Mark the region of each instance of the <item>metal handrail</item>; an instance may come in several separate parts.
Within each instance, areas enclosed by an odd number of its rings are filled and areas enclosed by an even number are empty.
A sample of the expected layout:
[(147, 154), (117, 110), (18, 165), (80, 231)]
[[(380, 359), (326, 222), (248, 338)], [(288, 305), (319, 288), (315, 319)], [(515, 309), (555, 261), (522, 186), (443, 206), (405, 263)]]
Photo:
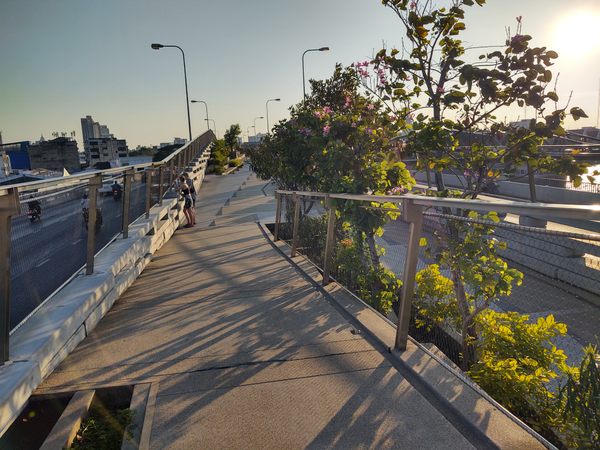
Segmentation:
[[(290, 257), (294, 257), (298, 248), (299, 210), (300, 203), (299, 199), (303, 197), (324, 199), (328, 220), (326, 243), (323, 258), (323, 284), (330, 282), (330, 273), (332, 265), (332, 253), (335, 243), (336, 204), (332, 199), (351, 200), (372, 203), (402, 203), (403, 215), (401, 219), (409, 224), (409, 234), (405, 260), (404, 272), (402, 277), (403, 285), (398, 309), (399, 313), (394, 348), (401, 351), (407, 349), (408, 333), (412, 301), (414, 296), (415, 280), (423, 219), (427, 209), (432, 207), (453, 209), (465, 209), (479, 211), (495, 211), (501, 213), (514, 213), (518, 215), (585, 219), (600, 219), (600, 204), (590, 205), (583, 205), (528, 203), (505, 200), (489, 201), (452, 198), (429, 197), (415, 194), (392, 195), (349, 194), (280, 190), (276, 190), (276, 211), (274, 237), (278, 241), (281, 223), (282, 205), (282, 197), (291, 196), (294, 207), (293, 228)], [(585, 237), (595, 239), (595, 235)]]
[(392, 195), (354, 194), (277, 190), (277, 194), (288, 195), (296, 194), (302, 197), (314, 197), (350, 200), (381, 203), (385, 202), (400, 203), (408, 200), (419, 206), (428, 207), (443, 207), (502, 212), (535, 216), (580, 219), (600, 219), (600, 204), (585, 205), (539, 203), (529, 203), (506, 200), (499, 200), (492, 202), (481, 200), (472, 200), (456, 198), (450, 198), (428, 197), (414, 194)]
[(39, 180), (0, 186), (0, 196), (7, 195), (9, 190), (17, 188), (20, 192), (22, 190), (37, 189), (52, 186), (65, 187), (80, 183), (84, 181), (88, 181), (92, 178), (98, 175), (105, 175), (120, 174), (125, 170), (129, 170), (133, 169), (137, 171), (149, 168), (154, 168), (162, 166), (168, 163), (174, 158), (186, 150), (192, 145), (194, 145), (196, 140), (202, 136), (208, 133), (214, 134), (211, 129), (181, 147), (160, 161), (144, 163), (100, 170), (88, 171), (78, 174), (74, 174), (62, 177), (53, 178), (46, 180)]

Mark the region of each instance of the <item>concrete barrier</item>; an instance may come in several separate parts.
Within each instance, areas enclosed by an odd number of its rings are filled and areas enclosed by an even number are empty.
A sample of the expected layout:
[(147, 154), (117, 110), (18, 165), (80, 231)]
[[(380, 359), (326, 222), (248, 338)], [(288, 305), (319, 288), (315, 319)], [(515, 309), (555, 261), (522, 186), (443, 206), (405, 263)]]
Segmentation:
[[(183, 219), (182, 202), (178, 197), (164, 200), (162, 206), (157, 205), (151, 208), (148, 220), (143, 216), (130, 225), (128, 239), (117, 238), (95, 257), (95, 273), (87, 276), (83, 270), (38, 310), (11, 336), (10, 349), (10, 361), (0, 367), (0, 437), (4, 433), (25, 406), (30, 396), (37, 387), (95, 327), (116, 301), (137, 278), (152, 259), (152, 255), (166, 243), (175, 232)], [(194, 159), (186, 169), (198, 191), (202, 183), (210, 150), (208, 148), (201, 158)]]
[[(536, 185), (536, 191), (537, 201), (545, 203), (580, 204), (589, 204), (600, 203), (600, 194), (555, 187)], [(498, 189), (497, 194), (525, 200), (530, 200), (529, 184), (522, 183), (506, 181), (501, 181), (497, 182)], [(443, 174), (444, 183), (449, 187), (461, 189), (467, 186), (466, 180), (464, 177), (451, 174)], [(422, 183), (427, 181), (425, 173), (418, 172), (413, 175), (418, 182)]]

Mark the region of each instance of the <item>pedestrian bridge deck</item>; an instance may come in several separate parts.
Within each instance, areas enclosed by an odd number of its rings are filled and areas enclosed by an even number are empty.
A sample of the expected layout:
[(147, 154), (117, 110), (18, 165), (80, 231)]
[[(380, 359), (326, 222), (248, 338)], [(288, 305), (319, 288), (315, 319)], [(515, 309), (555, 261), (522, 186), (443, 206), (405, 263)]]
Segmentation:
[(403, 357), (388, 353), (372, 336), (394, 336), (392, 327), (375, 317), (368, 318), (377, 330), (361, 330), (351, 315), (374, 315), (368, 308), (334, 302), (340, 291), (334, 286), (322, 292), (302, 272), (302, 258), (287, 259), (255, 220), (268, 221), (274, 210), (273, 200), (263, 194), (264, 182), (255, 179), (247, 170), (225, 177), (206, 177), (197, 206), (198, 226), (177, 232), (96, 328), (38, 389), (38, 393), (68, 391), (122, 384), (152, 383), (140, 448), (409, 448), (544, 448), (537, 440), (428, 354), (411, 344)]

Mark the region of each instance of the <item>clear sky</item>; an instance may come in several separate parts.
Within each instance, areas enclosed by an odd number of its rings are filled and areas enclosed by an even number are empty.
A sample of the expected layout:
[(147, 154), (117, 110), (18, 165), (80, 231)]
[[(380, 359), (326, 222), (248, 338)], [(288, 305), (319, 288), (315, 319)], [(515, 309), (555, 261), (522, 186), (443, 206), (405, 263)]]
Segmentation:
[[(245, 135), (256, 116), (265, 116), (265, 100), (279, 96), (283, 101), (269, 104), (270, 125), (287, 116), (287, 108), (302, 98), (301, 53), (309, 47), (330, 46), (331, 52), (306, 54), (306, 78), (324, 78), (330, 76), (337, 61), (346, 65), (369, 57), (385, 43), (389, 47), (399, 44), (404, 32), (392, 11), (382, 6), (380, 0), (107, 0), (0, 0), (0, 128), (5, 142), (50, 138), (53, 131), (75, 131), (81, 147), (80, 117), (91, 115), (132, 147), (170, 141), (174, 136), (187, 137), (187, 124), (181, 55), (177, 49), (151, 50), (150, 43), (179, 44), (186, 52), (190, 98), (208, 102), (209, 114), (215, 121), (220, 135), (232, 123), (239, 123)], [(573, 90), (572, 104), (583, 108), (591, 118), (579, 121), (577, 125), (595, 125), (600, 73), (600, 0), (489, 0), (485, 8), (471, 8), (466, 19), (468, 32), (465, 39), (472, 45), (502, 44), (505, 39), (505, 26), (514, 26), (516, 16), (523, 16), (524, 33), (534, 35), (534, 43), (555, 49), (561, 54), (555, 70), (560, 72), (558, 91), (563, 99)], [(197, 135), (206, 129), (203, 104), (191, 105), (193, 134)], [(266, 122), (260, 119), (256, 121), (258, 132), (265, 132)], [(512, 118), (522, 117), (526, 112), (515, 110)]]

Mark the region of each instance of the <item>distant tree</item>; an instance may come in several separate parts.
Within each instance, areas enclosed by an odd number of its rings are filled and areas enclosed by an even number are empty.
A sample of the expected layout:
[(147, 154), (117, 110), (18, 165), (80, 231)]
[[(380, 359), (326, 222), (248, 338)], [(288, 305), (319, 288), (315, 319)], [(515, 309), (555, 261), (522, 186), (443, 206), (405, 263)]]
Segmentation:
[(152, 159), (153, 162), (161, 161), (162, 160), (181, 147), (181, 145), (175, 144), (170, 144), (172, 145), (165, 146), (159, 149), (154, 155)]
[(236, 151), (238, 150), (239, 146), (238, 138), (241, 134), (241, 129), (239, 124), (232, 124), (229, 129), (225, 132), (224, 139), (225, 144), (229, 151), (229, 158), (236, 158)]
[(211, 148), (211, 154), (209, 162), (212, 171), (219, 175), (222, 174), (229, 161), (229, 151), (223, 139), (219, 139), (214, 142)]

